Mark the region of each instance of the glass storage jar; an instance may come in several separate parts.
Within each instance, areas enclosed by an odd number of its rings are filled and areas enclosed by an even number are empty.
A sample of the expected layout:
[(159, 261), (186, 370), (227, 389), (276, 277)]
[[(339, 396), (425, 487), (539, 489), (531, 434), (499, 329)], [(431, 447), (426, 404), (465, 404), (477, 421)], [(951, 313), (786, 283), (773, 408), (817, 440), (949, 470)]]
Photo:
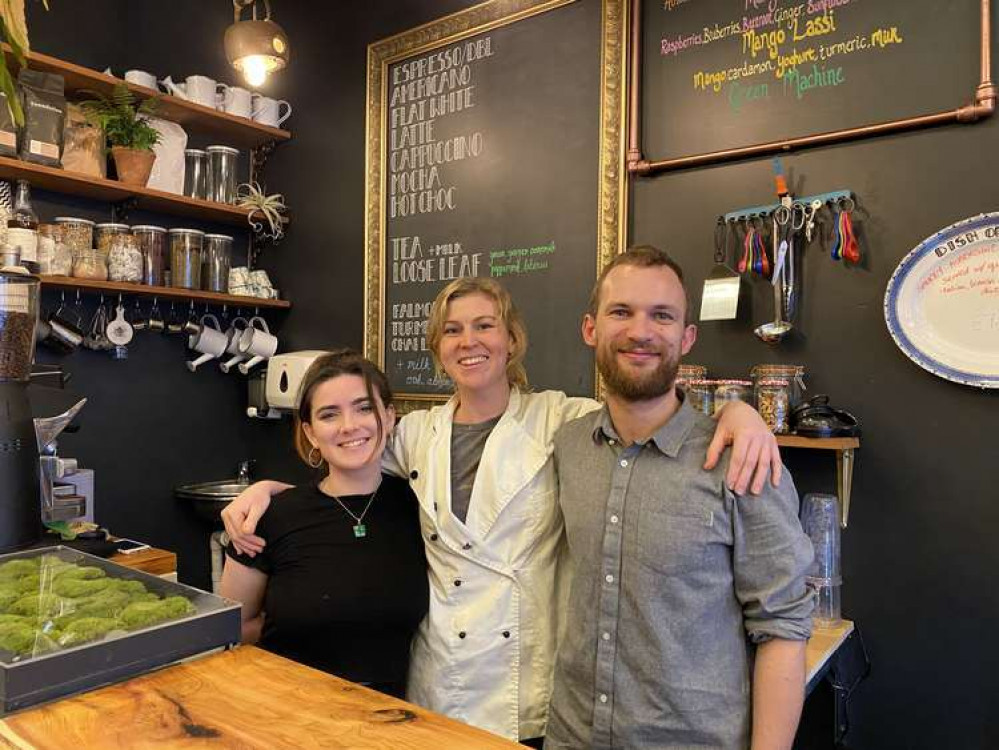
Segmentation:
[(692, 380), (706, 379), (708, 374), (708, 370), (706, 366), (691, 364), (681, 364), (678, 369), (676, 385), (681, 390), (686, 391), (688, 383)]
[(73, 260), (72, 273), (73, 277), (80, 278), (105, 281), (108, 277), (107, 261), (105, 257), (96, 250), (92, 249), (73, 253)]
[(748, 404), (752, 404), (752, 382), (747, 380), (730, 379), (716, 381), (716, 385), (714, 397), (714, 409), (716, 413), (719, 410), (726, 404), (731, 401), (742, 401)]
[(169, 230), (171, 286), (192, 289), (200, 289), (202, 258), (204, 234), (201, 230), (179, 228)]
[(237, 179), (236, 174), (240, 150), (222, 145), (212, 145), (205, 149), (208, 161), (207, 186), (208, 200), (226, 204), (235, 203), (236, 197)]
[(755, 383), (764, 379), (786, 379), (789, 384), (789, 407), (792, 411), (803, 400), (806, 389), (804, 382), (805, 367), (801, 365), (767, 364), (758, 364), (752, 368), (750, 373)]
[(53, 231), (54, 249), (53, 257), (50, 267), (50, 274), (57, 275), (70, 276), (72, 272), (73, 258), (73, 253), (69, 246), (64, 242), (64, 234), (62, 225), (56, 225)]
[(42, 223), (38, 227), (37, 258), (39, 269), (39, 273), (47, 275), (53, 274), (52, 266), (54, 261), (57, 235), (61, 238), (61, 228), (58, 224)]
[(72, 254), (92, 250), (94, 246), (94, 222), (86, 219), (71, 217), (56, 217), (53, 222), (63, 227), (63, 240)]
[(95, 225), (94, 241), (96, 249), (106, 258), (110, 250), (111, 242), (115, 236), (126, 235), (130, 233), (130, 228), (127, 224), (115, 223), (100, 223)]
[(114, 236), (111, 240), (107, 258), (108, 268), (108, 276), (111, 281), (141, 283), (143, 276), (143, 255), (136, 238), (129, 234)]
[(168, 268), (167, 245), (167, 232), (165, 228), (153, 225), (140, 225), (132, 227), (132, 234), (136, 239), (143, 256), (143, 284), (160, 286), (165, 285), (164, 271)]
[(789, 380), (777, 378), (766, 378), (757, 381), (755, 389), (757, 408), (761, 416), (771, 431), (777, 434), (785, 434), (789, 432), (790, 397)]
[(228, 286), (228, 277), (231, 261), (233, 242), (233, 236), (221, 234), (206, 234), (204, 238), (204, 244), (202, 270), (202, 288), (208, 291), (226, 293)]
[(686, 397), (688, 398), (693, 409), (706, 415), (710, 416), (714, 413), (715, 393), (715, 382), (708, 379), (694, 379), (687, 382)]

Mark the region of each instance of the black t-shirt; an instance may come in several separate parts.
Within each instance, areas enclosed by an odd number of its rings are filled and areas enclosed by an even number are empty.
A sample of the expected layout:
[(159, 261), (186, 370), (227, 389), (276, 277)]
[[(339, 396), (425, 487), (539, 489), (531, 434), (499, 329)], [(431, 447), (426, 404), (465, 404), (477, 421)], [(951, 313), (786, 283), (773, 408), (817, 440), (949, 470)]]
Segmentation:
[[(416, 497), (405, 480), (386, 475), (363, 520), (366, 536), (356, 537), (354, 529), (356, 522), (334, 499), (315, 486), (296, 487), (278, 495), (260, 520), (256, 533), (268, 542), (263, 552), (252, 558), (237, 553), (230, 545), (226, 553), (240, 563), (260, 570), (269, 576), (264, 601), (265, 616), (260, 646), (283, 656), (352, 681), (365, 683), (398, 695), (405, 687), (411, 638), (428, 609), (428, 578)], [(356, 516), (361, 516), (370, 495), (340, 496), (340, 500)]]

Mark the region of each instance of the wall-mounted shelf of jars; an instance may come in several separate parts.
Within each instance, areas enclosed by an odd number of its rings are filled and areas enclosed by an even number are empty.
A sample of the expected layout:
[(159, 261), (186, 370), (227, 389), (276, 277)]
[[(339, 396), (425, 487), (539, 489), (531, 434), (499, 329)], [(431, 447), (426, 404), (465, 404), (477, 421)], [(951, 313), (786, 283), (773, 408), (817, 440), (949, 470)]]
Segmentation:
[(42, 290), (74, 290), (147, 297), (154, 297), (167, 300), (181, 300), (248, 308), (273, 309), (290, 309), (291, 301), (233, 295), (175, 287), (153, 286), (122, 282), (103, 281), (63, 276), (52, 276), (42, 275)]

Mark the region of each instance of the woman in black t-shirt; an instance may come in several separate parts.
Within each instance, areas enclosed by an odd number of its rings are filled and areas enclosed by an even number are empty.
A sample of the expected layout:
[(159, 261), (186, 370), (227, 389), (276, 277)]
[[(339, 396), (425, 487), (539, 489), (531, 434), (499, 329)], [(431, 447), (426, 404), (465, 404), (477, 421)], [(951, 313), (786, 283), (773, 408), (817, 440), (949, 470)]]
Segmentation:
[(257, 533), (267, 541), (266, 549), (251, 559), (228, 547), (220, 593), (243, 603), (243, 640), (305, 664), (399, 697), (404, 696), (411, 639), (428, 608), (428, 580), (416, 498), (405, 480), (380, 474), (381, 456), (395, 417), (387, 380), (374, 364), (354, 352), (338, 352), (318, 358), (303, 379), (296, 429), (296, 448), (310, 466), (327, 470), (319, 484), (292, 488), (260, 518)]

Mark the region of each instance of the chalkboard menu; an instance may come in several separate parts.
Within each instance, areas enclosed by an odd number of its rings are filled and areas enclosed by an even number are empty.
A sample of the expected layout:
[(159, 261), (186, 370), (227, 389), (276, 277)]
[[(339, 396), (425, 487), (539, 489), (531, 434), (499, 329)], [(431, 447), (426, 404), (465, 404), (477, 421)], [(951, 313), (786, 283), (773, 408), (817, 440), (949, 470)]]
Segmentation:
[[(558, 388), (573, 394), (594, 394), (593, 356), (579, 336), (579, 324), (601, 258), (616, 251), (621, 169), (607, 177), (600, 169), (605, 151), (620, 154), (621, 122), (608, 135), (603, 125), (602, 57), (608, 33), (600, 0), (487, 3), (369, 48), (367, 353), (384, 368), (395, 391), (403, 398), (424, 399), (450, 395), (449, 379), (436, 373), (426, 342), (427, 318), (432, 300), (449, 281), (468, 275), (496, 278), (510, 290), (528, 325), (529, 347), (525, 363), (533, 388)], [(623, 40), (623, 23), (613, 38)], [(612, 203), (602, 206), (609, 190)]]
[(978, 81), (980, 0), (645, 0), (643, 7), (643, 143), (647, 158), (667, 160), (955, 109), (970, 102)]

